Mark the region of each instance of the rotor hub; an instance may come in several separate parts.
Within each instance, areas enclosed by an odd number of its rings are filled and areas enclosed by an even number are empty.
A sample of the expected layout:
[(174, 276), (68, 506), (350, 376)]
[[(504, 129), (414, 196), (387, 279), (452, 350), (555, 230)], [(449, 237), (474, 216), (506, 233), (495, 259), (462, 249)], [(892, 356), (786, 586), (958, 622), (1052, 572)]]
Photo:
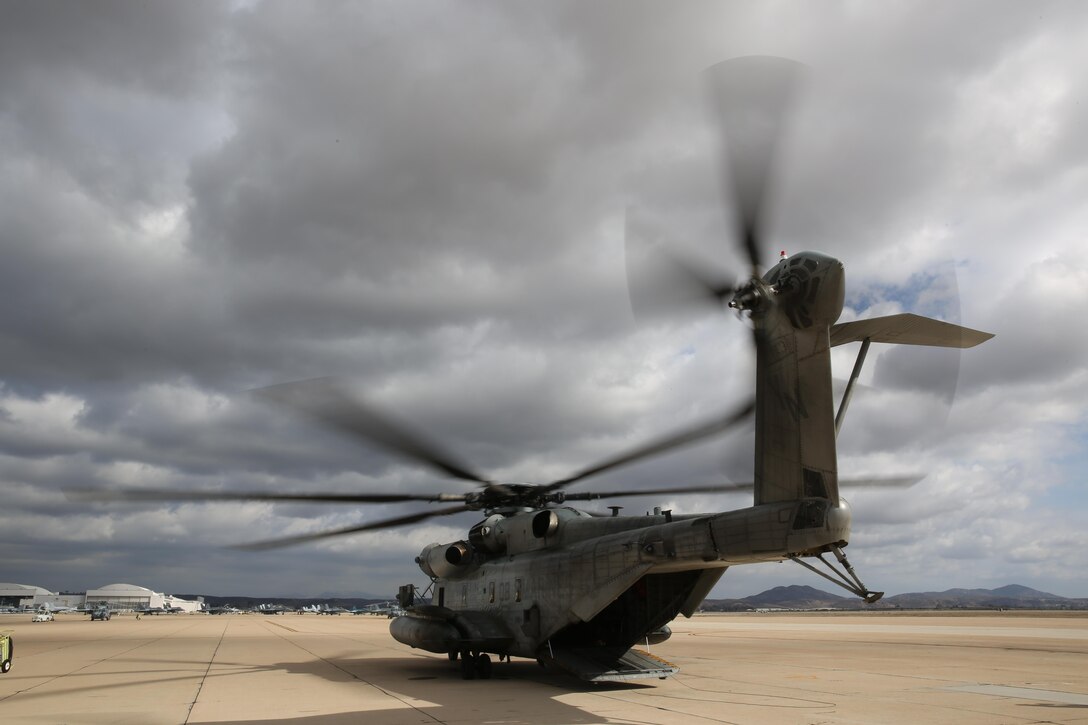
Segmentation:
[(765, 283), (757, 277), (753, 277), (751, 280), (737, 289), (732, 300), (728, 303), (728, 307), (740, 311), (756, 311), (762, 308), (769, 302), (775, 291)]

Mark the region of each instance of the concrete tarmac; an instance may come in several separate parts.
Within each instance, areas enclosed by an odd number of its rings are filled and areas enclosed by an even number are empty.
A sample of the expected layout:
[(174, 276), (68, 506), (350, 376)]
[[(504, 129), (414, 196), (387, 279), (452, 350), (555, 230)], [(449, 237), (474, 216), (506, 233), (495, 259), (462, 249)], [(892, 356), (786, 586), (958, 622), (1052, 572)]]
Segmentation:
[(708, 615), (673, 622), (674, 637), (650, 651), (682, 667), (679, 675), (666, 680), (589, 686), (524, 660), (495, 664), (494, 679), (465, 681), (446, 657), (407, 649), (388, 637), (388, 620), (372, 616), (228, 615), (118, 616), (105, 623), (79, 615), (59, 615), (54, 623), (30, 623), (30, 615), (0, 615), (0, 630), (14, 631), (16, 650), (12, 672), (0, 676), (0, 723), (127, 723), (147, 725), (162, 723), (365, 723), (372, 725), (455, 723), (551, 724), (612, 723), (987, 723), (1088, 723), (1088, 616), (1018, 613), (980, 614), (754, 614)]

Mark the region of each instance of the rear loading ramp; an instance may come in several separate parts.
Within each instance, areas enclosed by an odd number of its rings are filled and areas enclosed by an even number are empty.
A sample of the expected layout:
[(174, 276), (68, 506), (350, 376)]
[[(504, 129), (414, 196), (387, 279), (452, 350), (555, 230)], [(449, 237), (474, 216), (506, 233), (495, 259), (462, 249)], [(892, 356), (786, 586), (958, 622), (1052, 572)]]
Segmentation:
[(586, 647), (580, 648), (564, 648), (546, 654), (541, 658), (544, 663), (566, 671), (584, 681), (593, 682), (622, 681), (644, 679), (663, 679), (679, 672), (679, 667), (667, 661), (642, 650), (634, 648), (624, 651), (619, 651), (613, 648)]

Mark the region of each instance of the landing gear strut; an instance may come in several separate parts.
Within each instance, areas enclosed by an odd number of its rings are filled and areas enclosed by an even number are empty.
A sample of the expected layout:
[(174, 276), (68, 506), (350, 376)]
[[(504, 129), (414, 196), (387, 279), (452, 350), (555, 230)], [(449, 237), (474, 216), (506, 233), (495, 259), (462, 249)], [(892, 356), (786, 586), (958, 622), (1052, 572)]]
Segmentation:
[[(487, 654), (477, 653), (472, 653), (468, 651), (462, 651), (460, 654), (460, 666), (462, 678), (466, 680), (471, 680), (479, 677), (479, 679), (490, 679), (492, 675), (492, 662), (490, 658)], [(456, 660), (458, 656), (455, 651), (448, 654), (451, 660)]]

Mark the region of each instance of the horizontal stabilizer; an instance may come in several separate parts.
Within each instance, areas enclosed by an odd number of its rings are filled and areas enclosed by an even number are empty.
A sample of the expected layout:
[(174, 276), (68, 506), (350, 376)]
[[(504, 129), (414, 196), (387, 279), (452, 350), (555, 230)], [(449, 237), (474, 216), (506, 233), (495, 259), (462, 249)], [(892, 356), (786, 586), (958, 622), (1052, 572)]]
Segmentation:
[(909, 313), (839, 323), (830, 328), (830, 345), (834, 346), (868, 339), (874, 342), (961, 348), (973, 347), (993, 337), (992, 334)]

